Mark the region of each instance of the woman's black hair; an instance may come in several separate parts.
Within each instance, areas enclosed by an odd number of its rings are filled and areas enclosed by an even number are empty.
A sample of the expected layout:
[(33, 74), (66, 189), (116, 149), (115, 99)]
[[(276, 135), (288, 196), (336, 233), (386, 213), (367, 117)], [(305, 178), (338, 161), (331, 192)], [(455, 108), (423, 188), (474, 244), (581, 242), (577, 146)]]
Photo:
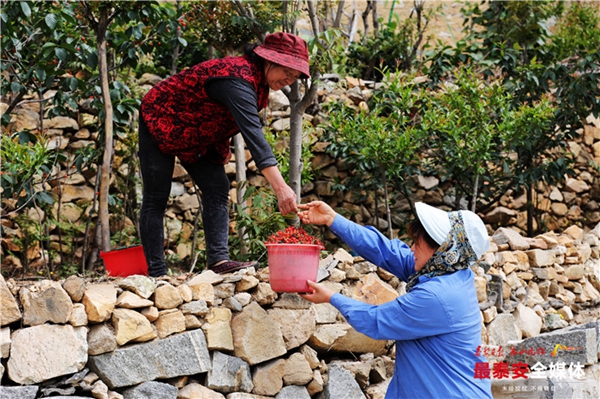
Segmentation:
[(254, 52), (254, 49), (259, 45), (257, 44), (247, 44), (242, 47), (242, 51), (245, 56), (249, 58), (252, 63), (254, 63), (258, 65), (262, 65), (264, 63), (264, 59)]
[(407, 232), (409, 236), (413, 241), (413, 243), (425, 242), (426, 245), (432, 249), (437, 250), (440, 246), (427, 232), (420, 220), (416, 217), (408, 226), (408, 230)]

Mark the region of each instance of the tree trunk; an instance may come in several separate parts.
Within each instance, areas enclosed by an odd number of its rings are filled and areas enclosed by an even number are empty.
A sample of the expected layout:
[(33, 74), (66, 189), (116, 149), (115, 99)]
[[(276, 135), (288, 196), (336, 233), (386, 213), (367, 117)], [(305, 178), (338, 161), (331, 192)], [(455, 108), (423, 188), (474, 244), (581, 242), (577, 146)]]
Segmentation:
[(533, 192), (534, 188), (530, 181), (530, 186), (526, 188), (527, 202), (527, 237), (534, 237), (534, 232), (533, 223), (535, 215), (535, 209), (533, 201)]
[[(179, 56), (180, 50), (179, 38), (181, 37), (181, 31), (178, 26), (178, 28), (176, 31), (176, 43), (173, 49), (172, 57), (171, 70), (170, 72), (172, 77), (174, 75), (177, 73), (177, 61)], [(176, 0), (177, 6), (177, 16), (181, 16), (181, 0)]]
[(373, 1), (372, 4), (372, 11), (373, 31), (373, 36), (377, 36), (379, 28), (378, 14), (377, 11), (377, 1)]
[(107, 57), (107, 49), (106, 32), (108, 24), (107, 10), (102, 10), (96, 33), (98, 45), (99, 76), (105, 115), (104, 125), (105, 135), (103, 161), (99, 171), (101, 175), (99, 189), (99, 207), (98, 211), (101, 235), (99, 246), (101, 251), (111, 251), (110, 238), (109, 211), (108, 207), (111, 166), (114, 151), (113, 146), (113, 110), (110, 96)]
[[(244, 198), (246, 189), (244, 184), (238, 184), (247, 180), (246, 171), (246, 163), (244, 143), (242, 135), (238, 133), (233, 137), (236, 171), (236, 180), (238, 183), (236, 190), (237, 194), (237, 202), (244, 211), (247, 207)], [(248, 249), (243, 238), (246, 235), (243, 227), (238, 229), (238, 235), (242, 238), (240, 252), (242, 254), (246, 254)]]
[(291, 107), (290, 116), (290, 148), (289, 171), (290, 186), (294, 191), (298, 200), (301, 198), (301, 178), (303, 166), (302, 157), (302, 124), (303, 110), (299, 109), (300, 103), (299, 85), (296, 81), (291, 87), (291, 91), (289, 97)]
[(388, 225), (388, 237), (390, 240), (393, 239), (392, 223), (391, 216), (391, 211), (389, 203), (389, 194), (388, 189), (387, 174), (385, 168), (382, 167), (381, 169), (383, 185), (385, 198), (384, 197), (385, 203), (386, 213)]
[(333, 28), (337, 29), (340, 28), (345, 4), (345, 0), (340, 0), (340, 1), (337, 8), (335, 19), (333, 23)]
[(362, 14), (362, 17), (364, 29), (363, 43), (366, 44), (367, 38), (368, 40), (369, 23), (368, 16), (371, 11), (373, 6), (372, 4), (372, 0), (368, 0), (367, 2), (367, 6), (365, 10)]
[(358, 25), (358, 13), (356, 9), (355, 9), (352, 14), (351, 26), (350, 29), (348, 39), (348, 44), (346, 50), (347, 51), (353, 41), (357, 31)]
[(471, 201), (471, 208), (470, 210), (475, 213), (476, 211), (476, 207), (478, 191), (479, 177), (480, 177), (479, 173), (478, 173), (475, 178), (474, 186), (473, 189), (473, 193)]
[[(300, 96), (300, 84), (298, 80), (291, 85), (289, 94), (286, 93), (290, 101), (290, 141), (289, 182), (297, 197), (297, 201), (300, 201), (301, 197), (302, 150), (302, 124), (304, 112), (317, 96), (318, 81), (320, 76), (319, 72), (313, 72), (310, 80), (305, 81), (307, 88), (303, 97)], [(319, 28), (314, 1), (307, 1), (309, 17), (316, 38), (319, 34)]]

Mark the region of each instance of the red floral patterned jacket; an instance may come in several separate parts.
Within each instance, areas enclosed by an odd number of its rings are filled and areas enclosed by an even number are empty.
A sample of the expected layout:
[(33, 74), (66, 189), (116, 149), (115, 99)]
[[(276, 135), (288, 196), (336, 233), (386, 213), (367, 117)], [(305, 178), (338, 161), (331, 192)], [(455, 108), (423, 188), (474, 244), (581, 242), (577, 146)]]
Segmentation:
[(267, 107), (269, 90), (261, 67), (253, 63), (245, 56), (209, 60), (196, 65), (158, 83), (142, 99), (141, 112), (150, 133), (162, 152), (176, 156), (184, 163), (193, 163), (198, 161), (200, 157), (206, 157), (213, 162), (222, 164), (227, 162), (230, 154), (230, 138), (240, 131), (232, 115), (226, 106), (209, 98), (205, 89), (205, 83), (211, 78), (240, 78), (250, 83), (256, 92), (258, 100), (257, 110)]

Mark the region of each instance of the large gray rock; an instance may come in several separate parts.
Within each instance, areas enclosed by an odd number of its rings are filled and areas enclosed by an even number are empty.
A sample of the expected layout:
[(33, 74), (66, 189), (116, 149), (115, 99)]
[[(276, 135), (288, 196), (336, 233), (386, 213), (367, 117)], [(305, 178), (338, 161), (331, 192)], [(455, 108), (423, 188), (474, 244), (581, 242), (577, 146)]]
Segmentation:
[(107, 385), (111, 389), (134, 385), (146, 381), (151, 381), (157, 379), (170, 378), (207, 372), (212, 368), (204, 334), (201, 329), (193, 331), (179, 334), (164, 339), (115, 350), (114, 352), (91, 357), (88, 364), (91, 370), (95, 372)]
[(323, 392), (319, 395), (319, 399), (337, 399), (341, 398), (348, 399), (366, 399), (366, 397), (360, 388), (360, 387), (352, 375), (351, 372), (342, 368), (338, 365), (332, 365), (329, 369), (329, 374), (327, 383)]
[(589, 329), (587, 328), (595, 329), (596, 333), (597, 348), (598, 356), (599, 361), (600, 359), (600, 320), (596, 320), (596, 321), (586, 323), (586, 324), (571, 327), (570, 329), (572, 330)]
[(579, 329), (558, 330), (520, 341), (508, 343), (505, 351), (507, 363), (513, 363), (522, 362), (531, 365), (539, 362), (545, 365), (552, 363), (563, 362), (567, 365), (573, 364), (588, 365), (597, 363), (598, 357), (597, 331), (593, 328)]
[(0, 399), (35, 399), (38, 391), (40, 387), (34, 386), (22, 386), (14, 387), (0, 386)]
[(80, 371), (84, 368), (88, 358), (87, 331), (85, 327), (79, 327), (75, 328), (70, 325), (53, 325), (45, 324), (40, 326), (36, 326), (15, 331), (12, 336), (11, 355), (7, 363), (8, 375), (11, 380), (19, 384), (28, 385), (39, 383), (52, 378)]
[(224, 393), (239, 392), (251, 392), (254, 386), (252, 380), (248, 363), (236, 357), (226, 355), (217, 351), (212, 355), (212, 368), (207, 374), (207, 381), (206, 386), (211, 389)]
[(151, 398), (170, 399), (177, 399), (178, 390), (174, 385), (152, 381), (148, 381), (137, 386), (126, 390), (122, 394), (124, 399), (147, 399)]
[(276, 396), (275, 399), (310, 399), (310, 396), (307, 390), (304, 386), (299, 386), (292, 385), (284, 387)]

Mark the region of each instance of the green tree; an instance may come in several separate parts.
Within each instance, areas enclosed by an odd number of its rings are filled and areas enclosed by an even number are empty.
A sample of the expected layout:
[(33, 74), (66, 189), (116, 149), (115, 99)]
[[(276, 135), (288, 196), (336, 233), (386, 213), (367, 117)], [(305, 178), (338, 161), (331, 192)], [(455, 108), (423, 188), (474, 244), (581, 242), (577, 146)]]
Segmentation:
[[(442, 45), (427, 53), (428, 61), (426, 71), (431, 80), (431, 87), (436, 88), (453, 75), (455, 68), (468, 66), (491, 78), (499, 77), (504, 87), (511, 95), (510, 111), (533, 106), (551, 96), (556, 107), (552, 128), (545, 131), (545, 139), (538, 141), (544, 144), (543, 151), (531, 154), (531, 158), (542, 157), (541, 152), (558, 153), (565, 141), (577, 137), (583, 122), (590, 113), (597, 116), (600, 112), (600, 88), (597, 83), (600, 76), (600, 52), (593, 48), (593, 40), (583, 46), (579, 43), (577, 48), (586, 48), (590, 51), (576, 51), (567, 59), (560, 58), (564, 52), (556, 51), (552, 44), (553, 37), (549, 28), (551, 19), (562, 15), (564, 3), (550, 0), (510, 2), (490, 0), (480, 4), (468, 3), (463, 10), (466, 17), (463, 40), (459, 41), (456, 46)], [(565, 158), (557, 156), (564, 161), (554, 163), (553, 172), (547, 175), (549, 183), (555, 183), (564, 175), (572, 172), (572, 164)], [(599, 27), (570, 24), (572, 36), (580, 38), (592, 37), (584, 32), (594, 32)], [(515, 176), (504, 181), (519, 181), (521, 177)], [(558, 35), (556, 45), (565, 42)], [(524, 173), (522, 169), (517, 168), (513, 172)], [(547, 146), (554, 146), (554, 152)]]
[(597, 52), (600, 47), (600, 10), (596, 4), (584, 2), (571, 2), (568, 7), (557, 22), (557, 26), (552, 37), (551, 50), (557, 60), (566, 60), (572, 57), (584, 57), (589, 54)]
[(344, 159), (352, 173), (340, 188), (355, 188), (372, 191), (383, 190), (388, 226), (388, 236), (392, 239), (392, 225), (390, 205), (391, 196), (388, 190), (391, 184), (410, 202), (411, 193), (407, 178), (416, 172), (420, 156), (419, 150), (428, 135), (416, 119), (422, 105), (425, 92), (411, 76), (397, 77), (386, 71), (383, 87), (375, 93), (369, 104), (369, 110), (356, 110), (343, 104), (333, 104), (330, 110), (330, 118), (326, 137), (331, 143), (328, 147), (328, 152), (337, 158)]
[[(81, 1), (81, 14), (89, 24), (95, 34), (98, 59), (98, 71), (104, 118), (104, 147), (103, 160), (100, 167), (99, 202), (98, 215), (99, 213), (100, 239), (99, 246), (101, 251), (110, 251), (111, 243), (109, 219), (109, 198), (110, 180), (114, 150), (114, 124), (113, 97), (118, 94), (111, 91), (110, 86), (111, 78), (109, 74), (108, 49), (109, 45), (120, 50), (111, 54), (115, 61), (124, 65), (137, 62), (138, 55), (134, 40), (139, 40), (145, 27), (142, 21), (146, 20), (152, 22), (159, 21), (165, 9), (157, 7), (155, 2), (95, 2)], [(120, 102), (120, 111), (132, 115), (137, 104), (126, 103)], [(114, 28), (111, 32), (110, 28), (113, 23)], [(162, 29), (159, 22), (158, 30)]]
[[(60, 115), (76, 117), (79, 110), (84, 109), (89, 113), (97, 114), (102, 122), (100, 129), (104, 136), (105, 154), (101, 169), (102, 183), (100, 191), (100, 223), (103, 233), (101, 249), (110, 249), (110, 232), (108, 228), (108, 210), (111, 200), (109, 183), (113, 146), (113, 136), (126, 133), (139, 101), (132, 96), (128, 86), (119, 79), (119, 72), (136, 66), (141, 56), (154, 51), (153, 37), (161, 37), (166, 31), (170, 8), (161, 6), (156, 2), (73, 2), (3, 1), (0, 17), (2, 21), (2, 72), (7, 84), (2, 84), (2, 96), (11, 102), (3, 117), (3, 126), (7, 129), (9, 113), (28, 95), (34, 94), (40, 104), (40, 116), (39, 129), (31, 132), (9, 132), (17, 144), (29, 146), (45, 140), (44, 118)], [(70, 162), (80, 171), (89, 162), (96, 161), (95, 149), (82, 149), (80, 156)], [(30, 199), (24, 202), (34, 204), (31, 198), (56, 200), (48, 195), (48, 184), (34, 184), (28, 194)], [(16, 155), (30, 150), (3, 152), (3, 162), (17, 164), (21, 160)], [(39, 183), (47, 179), (42, 169), (34, 168), (35, 175), (31, 176), (32, 182)], [(2, 180), (3, 188), (17, 181), (5, 174)], [(56, 163), (56, 157), (50, 150), (41, 155), (47, 156), (47, 161)], [(55, 180), (63, 177), (50, 176)]]
[[(533, 236), (536, 217), (536, 208), (534, 192), (538, 183), (554, 184), (563, 178), (565, 167), (573, 161), (572, 156), (565, 148), (566, 133), (555, 130), (555, 119), (556, 106), (549, 97), (544, 97), (540, 101), (530, 104), (524, 104), (514, 112), (512, 123), (507, 124), (506, 135), (506, 141), (508, 145), (507, 152), (515, 154), (516, 158), (511, 167), (515, 191), (525, 190), (527, 201), (527, 230), (528, 236)], [(547, 132), (555, 132), (550, 137)]]
[[(43, 128), (44, 106), (51, 101), (53, 105), (49, 115), (64, 115), (69, 107), (77, 108), (77, 102), (85, 92), (85, 84), (75, 73), (90, 55), (92, 51), (81, 38), (73, 4), (56, 2), (1, 1), (2, 7), (0, 15), (2, 21), (1, 30), (2, 61), (1, 68), (3, 74), (2, 97), (10, 102), (3, 115), (3, 126), (9, 122), (9, 115), (26, 94), (34, 94), (40, 106), (40, 132)], [(50, 89), (57, 90), (52, 98), (43, 98), (43, 94)]]
[(454, 184), (455, 208), (460, 208), (461, 199), (467, 198), (470, 210), (476, 211), (479, 191), (490, 180), (489, 165), (497, 162), (503, 137), (502, 127), (511, 99), (499, 82), (488, 82), (471, 69), (458, 69), (454, 79), (446, 82), (444, 87), (438, 92), (430, 93), (423, 117), (423, 129), (430, 132), (432, 140), (427, 145), (432, 151), (433, 172), (440, 175), (442, 181), (450, 181)]

